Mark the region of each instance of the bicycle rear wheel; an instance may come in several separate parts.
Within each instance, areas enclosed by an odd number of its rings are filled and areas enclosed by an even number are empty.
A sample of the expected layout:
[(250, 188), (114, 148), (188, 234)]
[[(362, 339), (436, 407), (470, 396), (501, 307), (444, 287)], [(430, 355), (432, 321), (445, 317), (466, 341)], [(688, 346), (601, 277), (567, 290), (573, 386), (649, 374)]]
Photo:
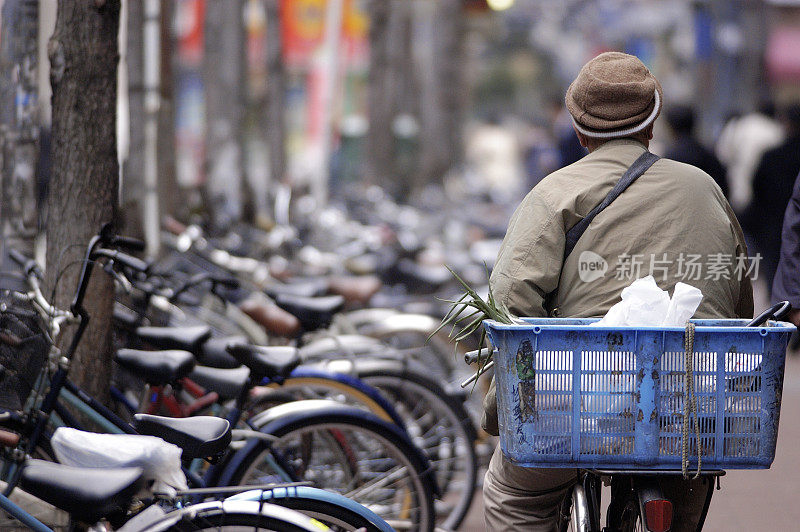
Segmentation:
[(341, 408), (337, 411), (323, 410), (293, 419), (280, 418), (259, 428), (278, 439), (270, 444), (260, 442), (243, 451), (244, 455), (228, 484), (260, 484), (275, 475), (269, 465), (269, 458), (275, 454), (282, 456), (290, 465), (299, 479), (312, 482), (317, 487), (331, 490), (352, 499), (376, 513), (397, 530), (433, 531), (435, 519), (433, 501), (435, 490), (434, 481), (424, 458), (397, 429), (364, 412)]
[(441, 501), (437, 501), (437, 525), (448, 530), (457, 529), (470, 509), (477, 483), (478, 461), (475, 446), (476, 432), (460, 398), (450, 396), (438, 383), (411, 369), (382, 361), (356, 363), (356, 373), (365, 382), (380, 390), (394, 404), (415, 444), (424, 451), (436, 470), (437, 483), (443, 494)]

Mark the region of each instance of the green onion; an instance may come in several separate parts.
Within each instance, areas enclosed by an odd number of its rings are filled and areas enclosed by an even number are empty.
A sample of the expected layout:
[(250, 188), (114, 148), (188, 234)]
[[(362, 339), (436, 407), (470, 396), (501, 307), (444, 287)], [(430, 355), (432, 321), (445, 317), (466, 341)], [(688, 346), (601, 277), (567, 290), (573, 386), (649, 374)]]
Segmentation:
[[(447, 265), (448, 270), (462, 286), (466, 292), (457, 300), (442, 300), (452, 304), (438, 327), (430, 336), (429, 339), (435, 335), (446, 326), (452, 327), (448, 337), (453, 339), (456, 347), (460, 341), (464, 340), (481, 328), (481, 332), (478, 346), (479, 350), (479, 367), (478, 371), (479, 375), (485, 372), (485, 367), (492, 357), (492, 351), (487, 348), (486, 331), (482, 329), (482, 322), (487, 319), (510, 325), (518, 320), (505, 305), (494, 298), (490, 286), (486, 301), (454, 271)], [(481, 357), (485, 348), (486, 350), (486, 358)]]

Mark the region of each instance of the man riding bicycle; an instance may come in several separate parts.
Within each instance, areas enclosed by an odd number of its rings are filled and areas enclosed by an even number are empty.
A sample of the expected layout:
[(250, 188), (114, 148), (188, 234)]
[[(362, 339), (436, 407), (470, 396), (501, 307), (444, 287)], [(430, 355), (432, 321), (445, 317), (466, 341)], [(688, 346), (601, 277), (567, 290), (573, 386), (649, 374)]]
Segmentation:
[[(679, 280), (699, 288), (704, 296), (695, 318), (753, 317), (753, 300), (747, 252), (741, 228), (722, 192), (709, 175), (692, 166), (646, 155), (663, 101), (662, 86), (638, 58), (623, 53), (611, 52), (599, 55), (585, 65), (567, 91), (566, 102), (579, 142), (590, 151), (584, 158), (547, 176), (526, 196), (512, 217), (490, 280), (494, 296), (517, 316), (602, 317), (620, 298), (621, 290), (639, 277), (653, 275), (660, 288), (671, 291)], [(576, 469), (520, 468), (506, 459), (498, 447), (493, 455), (483, 486), (487, 530), (556, 530), (559, 504), (578, 477)], [(708, 479), (687, 480), (672, 476), (662, 478), (662, 489), (675, 508), (672, 530), (696, 530), (701, 526), (712, 487)], [(494, 382), (484, 401), (483, 427), (491, 434), (499, 435)], [(609, 202), (607, 197), (625, 174), (629, 187)], [(587, 217), (591, 222), (581, 232), (569, 231)]]

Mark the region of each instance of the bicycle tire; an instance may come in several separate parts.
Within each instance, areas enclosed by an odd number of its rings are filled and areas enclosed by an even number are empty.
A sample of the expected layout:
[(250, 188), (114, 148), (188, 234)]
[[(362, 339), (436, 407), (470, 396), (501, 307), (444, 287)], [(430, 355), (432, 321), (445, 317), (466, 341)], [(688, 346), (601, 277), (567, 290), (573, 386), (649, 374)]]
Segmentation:
[[(299, 394), (288, 393), (286, 397), (308, 399), (333, 398), (348, 405), (362, 407), (383, 420), (403, 427), (403, 421), (391, 403), (376, 389), (354, 376), (336, 372), (301, 366), (294, 370), (291, 375), (280, 383), (270, 384), (269, 388), (274, 389), (275, 393), (268, 393), (264, 396), (256, 399), (243, 410), (249, 413), (248, 419), (255, 419), (259, 414), (270, 406), (276, 406), (272, 399), (282, 399), (279, 395), (283, 392), (295, 392)], [(257, 420), (253, 423), (258, 425)]]
[(437, 473), (437, 484), (443, 493), (439, 508), (438, 526), (447, 530), (455, 530), (460, 526), (470, 509), (478, 479), (478, 459), (475, 447), (477, 432), (462, 402), (449, 394), (436, 382), (407, 364), (399, 364), (382, 360), (372, 361), (364, 360), (356, 363), (355, 372), (363, 381), (375, 387), (396, 403), (395, 407), (399, 412), (415, 444), (426, 453)]
[(327, 530), (326, 526), (301, 513), (281, 506), (255, 501), (228, 500), (202, 503), (171, 512), (138, 532), (184, 532), (208, 530), (237, 532), (241, 530), (286, 532), (319, 532)]
[(620, 515), (620, 532), (643, 532), (647, 530), (644, 524), (641, 512), (638, 496), (635, 491), (630, 493), (632, 494), (628, 497)]
[[(261, 470), (265, 455), (279, 453), (289, 460), (300, 479), (313, 482), (318, 487), (332, 490), (354, 500), (372, 510), (395, 528), (432, 532), (435, 525), (434, 499), (437, 491), (433, 472), (426, 458), (396, 426), (385, 422), (366, 412), (327, 401), (299, 401), (271, 409), (272, 419), (262, 418), (266, 422), (258, 429), (277, 437), (276, 441), (270, 443), (260, 440), (250, 442), (232, 458), (220, 484), (233, 485), (260, 483), (261, 475), (269, 478), (272, 473), (267, 469)], [(342, 445), (334, 450), (317, 444), (323, 440), (334, 441)], [(369, 471), (367, 465), (381, 469)], [(334, 462), (332, 454), (336, 455), (338, 462)]]
[(299, 511), (325, 524), (335, 532), (363, 529), (367, 532), (395, 532), (385, 521), (372, 511), (352, 500), (330, 491), (304, 486), (285, 487), (279, 487), (264, 491), (254, 490), (233, 496), (229, 499), (256, 500), (265, 499), (271, 503), (276, 504)]

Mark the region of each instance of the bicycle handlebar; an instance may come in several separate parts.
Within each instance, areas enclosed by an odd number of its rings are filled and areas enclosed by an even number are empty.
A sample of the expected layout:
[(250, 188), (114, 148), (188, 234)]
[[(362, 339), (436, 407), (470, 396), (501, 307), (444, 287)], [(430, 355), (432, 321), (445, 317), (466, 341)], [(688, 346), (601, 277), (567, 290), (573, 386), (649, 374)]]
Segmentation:
[(792, 308), (790, 303), (787, 301), (781, 301), (766, 310), (753, 319), (753, 320), (746, 325), (748, 327), (758, 327), (770, 319), (779, 320), (787, 315)]
[(120, 236), (114, 236), (109, 243), (112, 246), (126, 249), (130, 251), (141, 252), (145, 250), (146, 245), (144, 241), (132, 237)]
[(21, 267), (25, 268), (24, 267), (28, 260), (23, 254), (15, 249), (11, 248), (9, 251), (9, 255), (11, 259)]
[(190, 288), (201, 284), (209, 280), (211, 284), (211, 292), (218, 297), (223, 297), (215, 291), (220, 286), (232, 289), (236, 289), (240, 287), (240, 283), (238, 279), (229, 277), (220, 277), (203, 272), (195, 275), (185, 282), (176, 290), (174, 292), (171, 299), (175, 300)]
[(146, 261), (132, 256), (120, 251), (102, 248), (94, 250), (91, 254), (91, 259), (94, 259), (102, 257), (108, 258), (129, 268), (137, 272), (146, 273), (149, 269), (150, 265)]
[(11, 259), (23, 269), (26, 275), (34, 275), (39, 279), (43, 278), (42, 272), (38, 264), (32, 259), (30, 259), (20, 252), (12, 248), (9, 251), (9, 255)]

